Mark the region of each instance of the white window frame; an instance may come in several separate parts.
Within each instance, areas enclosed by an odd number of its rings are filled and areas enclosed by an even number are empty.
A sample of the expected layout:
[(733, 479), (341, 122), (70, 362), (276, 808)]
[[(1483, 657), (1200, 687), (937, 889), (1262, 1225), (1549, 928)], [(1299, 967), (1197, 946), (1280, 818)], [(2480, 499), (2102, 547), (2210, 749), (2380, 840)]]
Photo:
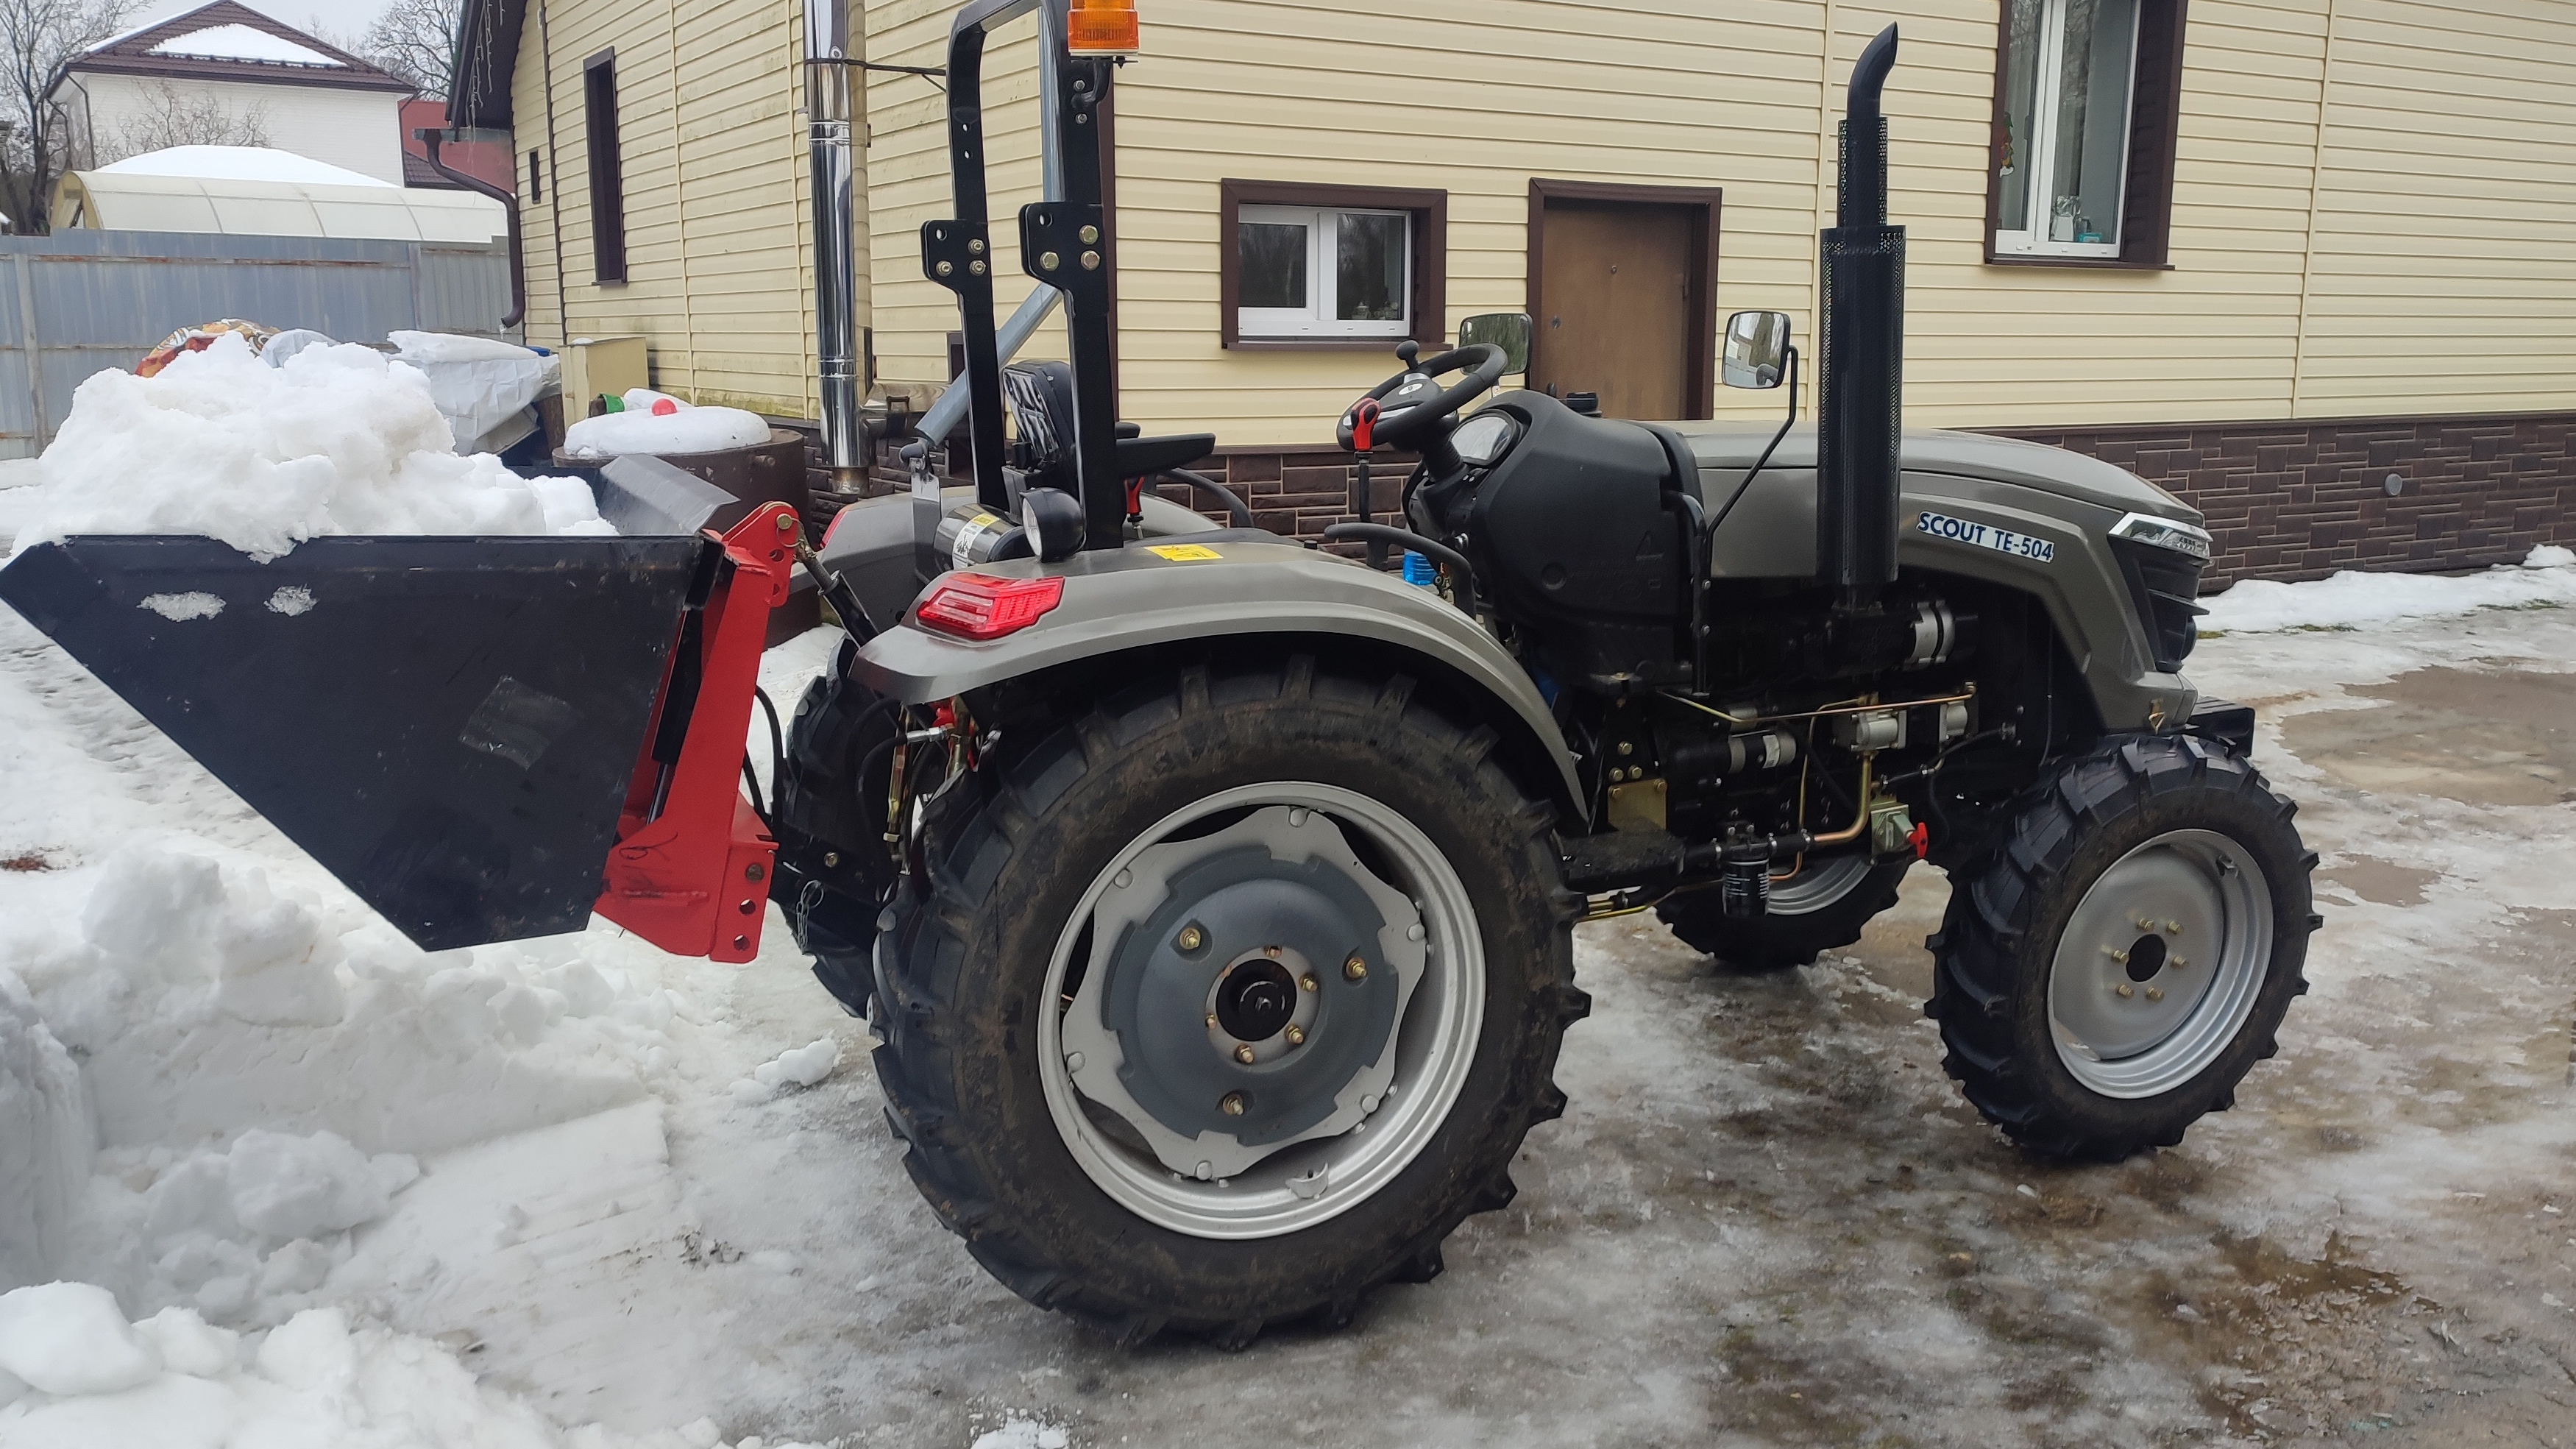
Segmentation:
[(2038, 65), (2034, 79), (2031, 136), (2017, 139), (2018, 175), (1999, 179), (1999, 184), (2024, 186), (2026, 230), (1995, 230), (1992, 243), (1995, 254), (2115, 259), (2121, 256), (2138, 64), (2137, 32), (2143, 28), (2143, 14), (2133, 12), (2133, 31), (2124, 96), (2117, 208), (2113, 220), (2112, 241), (2102, 243), (2058, 242), (2047, 236), (2047, 226), (2053, 215), (2053, 199), (2041, 196), (2040, 178), (2054, 175), (2066, 35), (2067, 0), (2042, 0)]
[[(1400, 338), (1411, 336), (1417, 219), (1410, 210), (1359, 206), (1303, 206), (1245, 203), (1237, 207), (1237, 224), (1299, 225), (1307, 228), (1307, 308), (1237, 307), (1237, 337), (1247, 341)], [(1399, 217), (1404, 223), (1403, 274), (1401, 283), (1402, 315), (1389, 320), (1346, 320), (1338, 317), (1337, 264), (1339, 218), (1352, 215)], [(1240, 233), (1226, 238), (1226, 245), (1241, 248)]]

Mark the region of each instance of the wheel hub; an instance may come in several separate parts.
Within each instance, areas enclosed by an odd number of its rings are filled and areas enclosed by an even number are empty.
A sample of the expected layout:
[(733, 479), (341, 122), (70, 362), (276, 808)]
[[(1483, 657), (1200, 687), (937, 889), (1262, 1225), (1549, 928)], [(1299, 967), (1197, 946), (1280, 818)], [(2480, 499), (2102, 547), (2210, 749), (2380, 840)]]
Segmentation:
[(2251, 1005), (2269, 967), (2271, 927), (2270, 900), (2250, 855), (2231, 839), (2212, 831), (2175, 831), (2140, 845), (2112, 865), (2083, 896), (2066, 924), (2052, 963), (2048, 1007), (2062, 1062), (2089, 1088), (2116, 1097), (2150, 1096), (2182, 1084), (2222, 1054)]
[(1127, 1123), (1169, 1170), (1192, 1178), (1228, 1178), (1290, 1143), (1350, 1131), (1392, 1090), (1395, 1029), (1426, 958), (1420, 917), (1410, 901), (1363, 868), (1332, 819), (1311, 811), (1271, 806), (1202, 838), (1149, 847), (1111, 882), (1095, 913), (1093, 957), (1060, 1030), (1077, 1090)]

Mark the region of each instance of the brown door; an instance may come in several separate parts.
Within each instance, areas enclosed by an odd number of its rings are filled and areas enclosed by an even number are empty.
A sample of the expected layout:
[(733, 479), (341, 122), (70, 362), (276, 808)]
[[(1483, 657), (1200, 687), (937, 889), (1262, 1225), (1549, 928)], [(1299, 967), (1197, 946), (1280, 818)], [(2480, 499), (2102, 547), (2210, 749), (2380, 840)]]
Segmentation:
[(1603, 415), (1653, 420), (1707, 416), (1707, 399), (1690, 397), (1694, 384), (1705, 394), (1706, 367), (1694, 365), (1702, 319), (1709, 314), (1701, 292), (1712, 207), (1573, 200), (1548, 197), (1539, 208), (1537, 330), (1529, 385), (1561, 397), (1580, 392), (1597, 393)]

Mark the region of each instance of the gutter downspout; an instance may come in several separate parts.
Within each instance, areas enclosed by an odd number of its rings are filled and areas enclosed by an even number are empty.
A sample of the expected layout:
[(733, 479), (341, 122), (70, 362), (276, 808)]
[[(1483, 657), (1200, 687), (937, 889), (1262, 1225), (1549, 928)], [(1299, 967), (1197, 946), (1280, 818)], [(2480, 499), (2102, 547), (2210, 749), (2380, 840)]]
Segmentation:
[(425, 158), (432, 169), (452, 183), (500, 202), (505, 210), (511, 282), (511, 307), (499, 321), (504, 332), (521, 326), (526, 308), (521, 221), (515, 193), (446, 166), (440, 158), (440, 147), (454, 133), (437, 128), (420, 128), (412, 134), (424, 144)]
[(870, 438), (861, 410), (864, 387), (858, 345), (854, 207), (855, 168), (852, 141), (854, 63), (863, 60), (863, 34), (854, 45), (851, 9), (856, 0), (804, 0), (805, 83), (813, 216), (816, 324), (822, 443), (833, 492), (858, 496), (870, 467)]

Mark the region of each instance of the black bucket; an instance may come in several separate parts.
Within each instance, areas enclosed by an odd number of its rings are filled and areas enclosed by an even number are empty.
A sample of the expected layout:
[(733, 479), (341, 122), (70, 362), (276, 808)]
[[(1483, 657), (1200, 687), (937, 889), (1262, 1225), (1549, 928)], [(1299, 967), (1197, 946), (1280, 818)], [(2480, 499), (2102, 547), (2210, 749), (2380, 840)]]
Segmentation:
[(438, 950), (584, 929), (682, 618), (717, 546), (695, 530), (706, 514), (698, 480), (654, 478), (643, 500), (603, 487), (602, 506), (632, 536), (617, 537), (318, 537), (265, 565), (212, 538), (95, 535), (31, 547), (0, 571), (1, 597), (423, 949)]

